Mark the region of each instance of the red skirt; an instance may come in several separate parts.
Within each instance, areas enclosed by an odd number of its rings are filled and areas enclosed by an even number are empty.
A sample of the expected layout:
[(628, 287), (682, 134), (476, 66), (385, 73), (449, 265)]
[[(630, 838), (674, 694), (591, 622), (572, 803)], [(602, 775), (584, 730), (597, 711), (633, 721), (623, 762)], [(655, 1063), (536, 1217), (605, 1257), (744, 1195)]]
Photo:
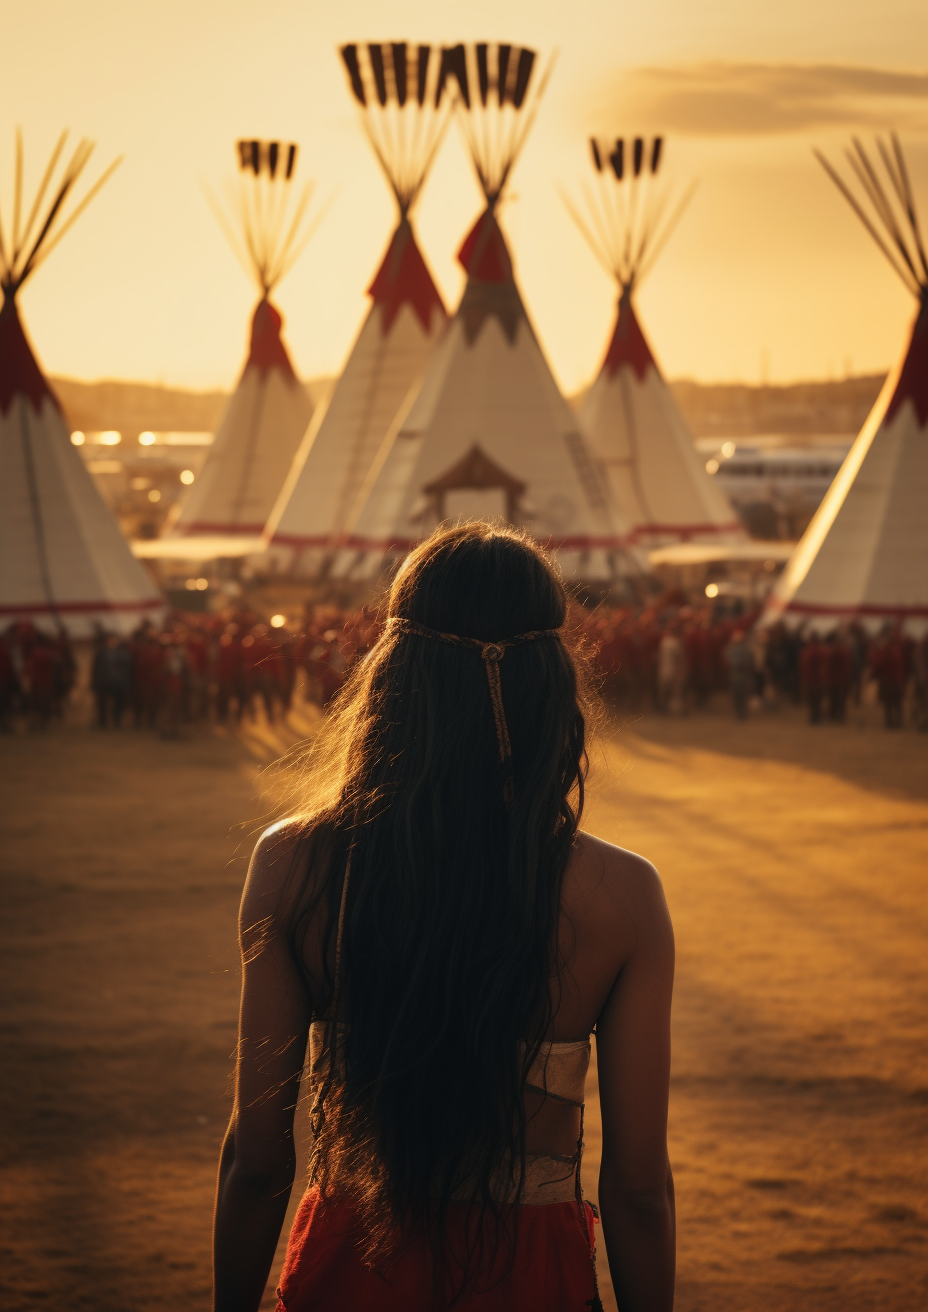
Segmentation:
[[(405, 1245), (381, 1273), (365, 1265), (359, 1253), (357, 1221), (350, 1201), (342, 1196), (323, 1205), (318, 1190), (310, 1189), (303, 1197), (292, 1228), (278, 1292), (277, 1312), (429, 1312), (434, 1305), (431, 1255), (426, 1239)], [(584, 1225), (574, 1201), (520, 1207), (515, 1253), (503, 1242), (492, 1267), (479, 1275), (479, 1288), (462, 1294), (453, 1307), (483, 1312), (582, 1312), (592, 1305), (595, 1290), (592, 1257), (594, 1246), (594, 1215), (588, 1204), (584, 1204)], [(464, 1204), (451, 1204), (448, 1223), (450, 1247), (458, 1249), (455, 1239), (472, 1238), (473, 1211)]]

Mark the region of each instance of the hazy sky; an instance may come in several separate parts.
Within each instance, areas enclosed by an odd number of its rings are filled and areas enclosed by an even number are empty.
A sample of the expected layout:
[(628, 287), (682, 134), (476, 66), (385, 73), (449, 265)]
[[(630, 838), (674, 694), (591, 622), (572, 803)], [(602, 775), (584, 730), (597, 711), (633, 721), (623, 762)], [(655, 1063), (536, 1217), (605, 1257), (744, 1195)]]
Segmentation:
[[(527, 306), (562, 387), (570, 392), (589, 380), (600, 364), (614, 315), (614, 289), (583, 243), (558, 197), (557, 185), (575, 190), (587, 171), (586, 136), (665, 131), (667, 178), (701, 181), (689, 211), (639, 296), (640, 315), (666, 373), (708, 379), (781, 380), (887, 368), (904, 343), (914, 304), (809, 153), (815, 143), (835, 156), (849, 133), (897, 126), (904, 138), (924, 217), (928, 220), (928, 4), (923, 0), (652, 0), (634, 6), (619, 0), (327, 0), (0, 0), (4, 51), (0, 95), (0, 203), (8, 225), (12, 192), (13, 128), (24, 127), (29, 194), (62, 126), (98, 141), (96, 169), (124, 152), (117, 174), (22, 293), (22, 309), (45, 369), (74, 377), (147, 379), (200, 387), (231, 386), (241, 366), (254, 291), (232, 256), (202, 194), (234, 174), (233, 141), (243, 135), (300, 141), (300, 172), (336, 198), (313, 241), (278, 293), (294, 364), (304, 377), (339, 371), (367, 307), (364, 293), (394, 224), (393, 203), (358, 125), (335, 47), (346, 40), (505, 40), (561, 54), (503, 214)], [(458, 132), (452, 127), (416, 215), (422, 247), (449, 305), (456, 305), (462, 279), (453, 255), (482, 205)]]

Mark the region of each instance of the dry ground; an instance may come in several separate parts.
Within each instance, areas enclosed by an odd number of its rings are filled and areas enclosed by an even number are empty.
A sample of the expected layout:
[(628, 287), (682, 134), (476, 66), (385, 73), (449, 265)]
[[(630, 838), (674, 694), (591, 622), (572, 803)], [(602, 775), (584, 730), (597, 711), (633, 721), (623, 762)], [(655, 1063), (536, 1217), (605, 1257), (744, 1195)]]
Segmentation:
[[(912, 733), (888, 735), (859, 717), (850, 727), (809, 729), (793, 713), (740, 726), (718, 713), (679, 721), (649, 720), (607, 733), (596, 755), (587, 827), (647, 854), (661, 869), (676, 927), (679, 959), (671, 1126), (680, 1233), (680, 1312), (822, 1312), (873, 1309), (908, 1312), (928, 1305), (928, 1007), (928, 741)], [(253, 833), (263, 814), (257, 771), (281, 743), (259, 725), (237, 739), (209, 729), (173, 743), (130, 731), (108, 737), (71, 725), (39, 736), (0, 739), (3, 821), (0, 973), (3, 987), (0, 1194), (0, 1307), (104, 1311), (208, 1308), (210, 1200), (228, 1096), (237, 997), (236, 904)], [(594, 1188), (599, 1125), (591, 1106), (587, 1173)]]

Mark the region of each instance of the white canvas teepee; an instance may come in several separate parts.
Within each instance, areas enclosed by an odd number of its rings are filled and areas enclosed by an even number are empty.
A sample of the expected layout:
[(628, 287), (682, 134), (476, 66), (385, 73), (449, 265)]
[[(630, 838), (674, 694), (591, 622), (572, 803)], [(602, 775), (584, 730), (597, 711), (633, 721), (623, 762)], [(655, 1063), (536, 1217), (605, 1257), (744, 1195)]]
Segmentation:
[(568, 578), (606, 582), (639, 566), (623, 551), (627, 527), (613, 513), (599, 467), (590, 455), (572, 411), (560, 393), (523, 306), (496, 211), (513, 166), (530, 127), (544, 80), (531, 85), (536, 53), (510, 46), (454, 47), (443, 52), (442, 77), (458, 80), (465, 133), (487, 205), (457, 256), (468, 275), (458, 312), (432, 355), (422, 387), (407, 410), (398, 415), (374, 463), (337, 568), (348, 577), (372, 577), (444, 521), (459, 518), (500, 518), (524, 527), (555, 551)]
[(241, 377), (223, 415), (203, 469), (169, 519), (165, 532), (172, 537), (195, 535), (261, 535), (313, 412), (306, 391), (296, 376), (281, 336), (282, 318), (269, 296), (304, 248), (311, 231), (302, 227), (311, 192), (308, 185), (290, 209), (298, 148), (295, 144), (252, 140), (237, 143), (240, 183), (237, 199), (241, 241), (218, 205), (215, 210), (233, 249), (257, 283), (262, 295), (253, 315), (249, 353)]
[[(68, 203), (94, 146), (82, 140), (56, 182), (52, 184), (68, 136), (63, 133), (49, 162), (25, 225), (21, 226), (22, 143), (17, 135), (16, 191), (9, 245), (0, 224), (0, 282), (4, 299), (0, 315), (0, 626), (24, 619), (46, 629), (66, 628), (73, 637), (88, 637), (97, 625), (112, 631), (129, 632), (145, 617), (158, 618), (164, 602), (143, 567), (136, 561), (70, 438), (70, 429), (30, 347), (19, 316), (16, 298), (19, 289), (54, 247), (119, 162), (112, 164), (68, 216)], [(43, 213), (43, 204), (51, 186), (51, 202)]]
[(424, 45), (372, 43), (343, 46), (341, 53), (368, 138), (396, 199), (400, 217), (379, 270), (367, 291), (373, 302), (328, 404), (308, 430), (284, 490), (268, 523), (267, 537), (274, 546), (294, 547), (291, 572), (308, 577), (326, 573), (382, 440), (410, 388), (422, 377), (432, 346), (448, 323), (443, 303), (415, 239), (410, 217), (448, 123), (453, 98), (438, 84), (441, 50)]
[(915, 634), (928, 630), (928, 267), (906, 163), (897, 138), (877, 143), (889, 188), (858, 141), (847, 155), (863, 196), (860, 200), (820, 154), (819, 158), (896, 271), (920, 304), (905, 354), (889, 376), (874, 407), (829, 490), (768, 599), (763, 618), (765, 625), (781, 620), (795, 626), (805, 623), (822, 632), (854, 620), (875, 631), (888, 622), (900, 622)]
[(615, 502), (632, 524), (634, 541), (649, 548), (684, 541), (721, 543), (742, 540), (747, 537), (726, 495), (706, 471), (687, 425), (655, 361), (635, 313), (632, 294), (650, 270), (689, 200), (690, 191), (668, 216), (669, 191), (659, 192), (655, 183), (662, 156), (662, 139), (656, 137), (649, 145), (641, 137), (630, 140), (628, 152), (623, 139), (605, 144), (590, 140), (597, 186), (584, 189), (589, 222), (564, 197), (569, 209), (600, 263), (615, 279), (619, 288), (618, 318), (602, 367), (582, 406), (581, 423), (593, 451), (605, 467)]

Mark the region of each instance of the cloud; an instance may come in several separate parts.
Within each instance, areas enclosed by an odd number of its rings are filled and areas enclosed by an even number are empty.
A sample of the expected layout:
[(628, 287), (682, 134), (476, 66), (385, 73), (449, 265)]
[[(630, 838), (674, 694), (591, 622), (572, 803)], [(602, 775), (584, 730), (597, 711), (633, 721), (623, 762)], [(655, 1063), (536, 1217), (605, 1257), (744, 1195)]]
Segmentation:
[(698, 136), (787, 134), (832, 128), (928, 130), (928, 75), (852, 66), (706, 62), (697, 64), (633, 69), (612, 77), (595, 101), (595, 114), (602, 127), (628, 124), (636, 130), (658, 130)]

